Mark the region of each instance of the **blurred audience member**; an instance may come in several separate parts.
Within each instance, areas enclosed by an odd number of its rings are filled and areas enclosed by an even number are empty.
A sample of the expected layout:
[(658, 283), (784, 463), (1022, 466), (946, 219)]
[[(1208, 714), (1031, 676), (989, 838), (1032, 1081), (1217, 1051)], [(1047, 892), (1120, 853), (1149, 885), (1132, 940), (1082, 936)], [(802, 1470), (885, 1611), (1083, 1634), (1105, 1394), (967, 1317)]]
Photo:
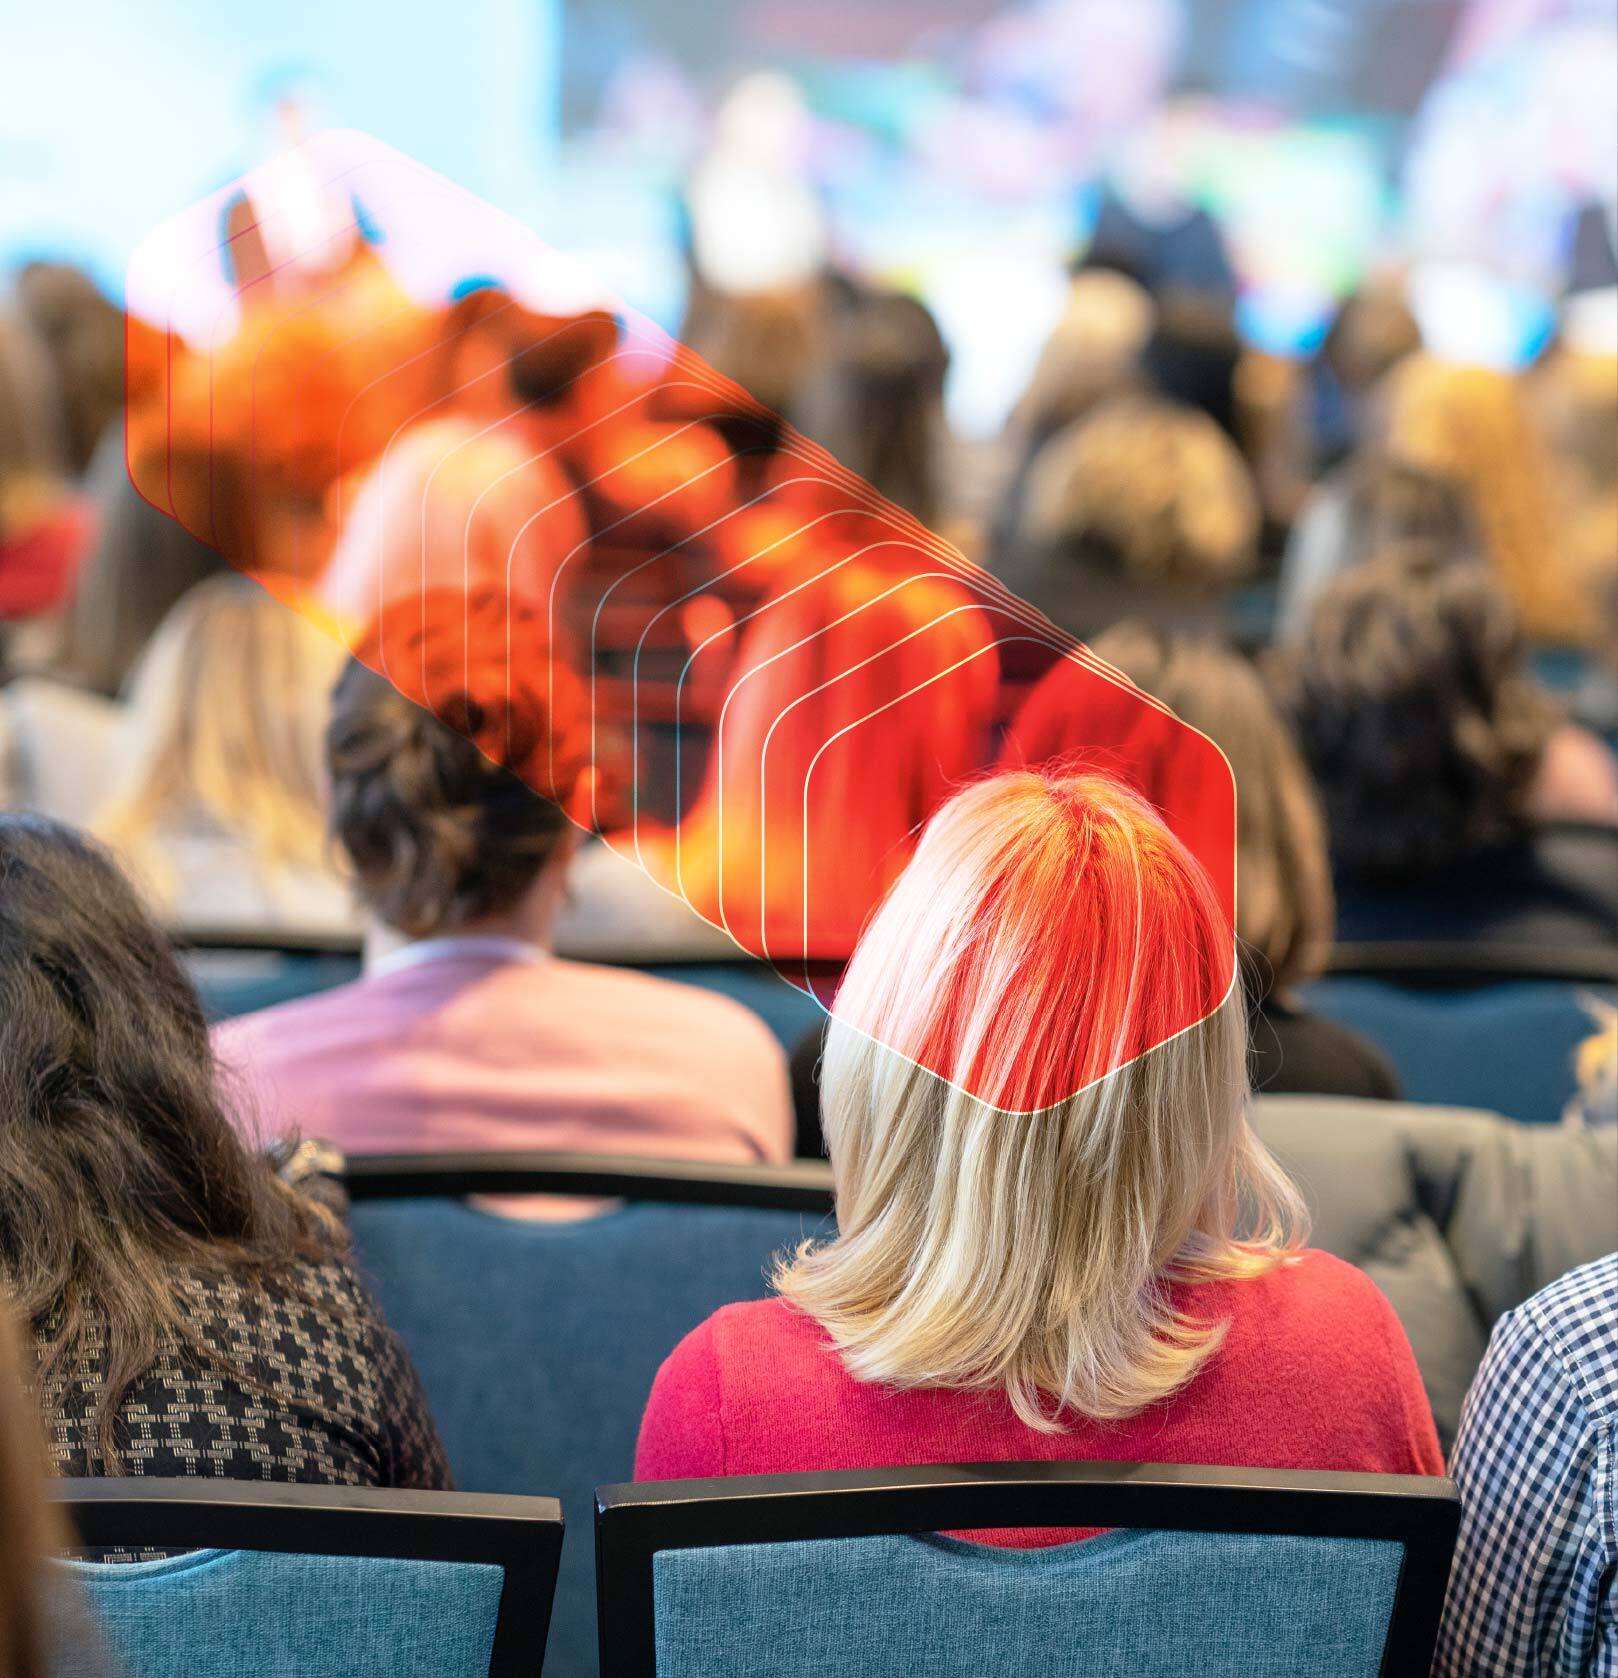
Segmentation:
[[(1558, 504), (1567, 511), (1563, 536), (1570, 568), (1595, 592), (1604, 611), (1591, 639), (1612, 658), (1617, 626), (1611, 611), (1618, 588), (1618, 350), (1581, 345), (1578, 332), (1570, 332), (1527, 376), (1534, 416), (1547, 438)], [(1608, 293), (1608, 333), (1618, 332), (1618, 294)]]
[(1098, 403), (1131, 387), (1140, 377), (1138, 362), (1154, 328), (1155, 304), (1140, 284), (1115, 270), (1083, 268), (1073, 277), (1063, 315), (1043, 348), (1033, 374), (1012, 415), (1012, 429), (1034, 450), (1064, 427), (1087, 414)]
[[(1360, 1271), (1301, 1245), (1307, 1215), (1296, 1189), (1248, 1127), (1245, 1006), (1234, 993), (1210, 1015), (1098, 1078), (1092, 1069), (1223, 978), (1232, 933), (1206, 876), (1146, 803), (1103, 776), (1011, 773), (974, 784), (943, 806), (861, 940), (836, 1001), (826, 1059), (824, 1114), (839, 1207), (836, 1239), (803, 1246), (778, 1268), (775, 1300), (726, 1306), (684, 1339), (658, 1373), (642, 1424), (635, 1471), (641, 1480), (992, 1460), (1147, 1460), (1438, 1474), (1443, 1462), (1415, 1360), (1390, 1305)], [(1057, 1544), (1085, 1533), (1030, 1529), (974, 1535), (1013, 1545)]]
[(342, 651), (293, 610), (248, 580), (231, 575), (205, 580), (185, 596), (164, 621), (134, 675), (115, 739), (120, 770), (93, 824), (135, 876), (164, 924), (184, 929), (317, 931), (350, 928), (355, 922), (347, 888), (327, 848), (319, 743), (326, 698)]
[(1528, 671), (1515, 614), (1485, 568), (1419, 551), (1390, 551), (1341, 578), (1320, 598), (1304, 635), (1287, 647), (1276, 671), (1325, 801), (1338, 892), (1340, 936), (1349, 941), (1454, 939), (1610, 946), (1618, 936), (1618, 782), (1611, 753), (1594, 737), (1567, 722)]
[(726, 293), (703, 287), (695, 291), (679, 339), (714, 371), (730, 379), (766, 409), (779, 416), (791, 415), (825, 346), (824, 301), (819, 286), (804, 284), (753, 293)]
[(492, 430), (457, 416), (414, 426), (384, 453), (358, 490), (346, 496), (340, 519), (341, 533), (327, 569), (314, 588), (314, 603), (350, 645), (397, 600), (416, 600), (429, 588), (500, 586), (527, 601), (548, 602), (560, 564), (585, 552), (590, 532), (571, 478), (547, 451), (536, 452), (523, 435), (523, 413), (516, 411), (508, 424)]
[(1342, 303), (1329, 327), (1314, 367), (1312, 427), (1317, 469), (1329, 470), (1348, 457), (1369, 430), (1367, 406), (1389, 372), (1401, 361), (1421, 348), (1420, 328), (1403, 295), (1403, 281), (1392, 276), (1370, 280)]
[[(156, 629), (172, 606), (197, 582), (230, 569), (220, 550), (198, 539), (174, 517), (145, 500), (131, 480), (122, 438), (115, 431), (104, 438), (91, 464), (86, 488), (95, 509), (96, 534), (87, 552), (56, 645), (44, 666), (52, 677), (109, 698), (118, 696)], [(234, 460), (222, 453), (208, 466), (223, 504), (238, 475)]]
[(1618, 1298), (1618, 1253), (1573, 1270), (1498, 1321), (1465, 1407), (1450, 1469), (1461, 1493), (1462, 1517), (1433, 1670), (1434, 1678), (1601, 1678), (1618, 1669), (1618, 1615), (1614, 1611), (1614, 1582), (1618, 1567)]
[(1237, 399), (1243, 348), (1235, 330), (1228, 298), (1200, 292), (1173, 291), (1159, 294), (1153, 330), (1141, 354), (1141, 369), (1146, 385), (1160, 400), (1192, 409), (1208, 417), (1231, 439), (1240, 440)]
[(70, 491), (60, 406), (48, 353), (28, 325), (0, 314), (0, 674), (7, 659), (8, 627), (55, 609), (69, 594), (89, 534), (90, 520), (84, 505)]
[(946, 434), (942, 395), (950, 357), (934, 317), (921, 302), (898, 293), (863, 294), (837, 321), (830, 335), (830, 353), (813, 372), (791, 416), (801, 429), (881, 495), (932, 528), (939, 528), (943, 506), (942, 461)]
[(1469, 497), (1453, 483), (1369, 449), (1356, 456), (1310, 497), (1289, 536), (1280, 574), (1276, 614), (1276, 638), (1285, 639), (1301, 634), (1323, 590), (1337, 576), (1393, 547), (1424, 547), (1438, 554), (1470, 559), (1480, 558), (1481, 540)]
[(125, 396), (125, 330), (123, 313), (84, 271), (68, 263), (37, 261), (25, 264), (17, 279), (17, 302), (51, 356), (63, 414), (66, 457), (71, 473), (83, 476), (101, 440), (121, 417)]
[(1004, 487), (992, 516), (989, 551), (994, 569), (1004, 569), (1013, 552), (1013, 540), (1023, 521), (1030, 469), (1044, 445), (1061, 430), (1084, 417), (1100, 403), (1141, 383), (1139, 359), (1153, 329), (1156, 308), (1146, 290), (1126, 275), (1106, 269), (1081, 268), (1073, 278), (1063, 316), (1044, 345), (1030, 381), (1008, 420), (1004, 441)]
[(273, 1479), (352, 1485), (446, 1487), (449, 1475), (412, 1365), (349, 1267), (341, 1225), (248, 1152), (220, 1104), (202, 1008), (177, 959), (105, 852), (61, 825), (5, 814), (0, 824), (0, 1280), (34, 1330), (37, 1393), (58, 1472)]
[(1250, 474), (1233, 444), (1207, 416), (1151, 398), (1122, 396), (1058, 433), (1039, 453), (1030, 470), (1023, 520), (1002, 573), (1007, 584), (1069, 632), (1083, 639), (1126, 616), (1139, 616), (1168, 629), (1198, 626), (1219, 619), (1227, 590), (1250, 575), (1256, 561), (1261, 514)]
[[(1442, 484), (1463, 503), (1479, 549), (1514, 605), (1528, 634), (1538, 640), (1582, 644), (1591, 638), (1590, 593), (1596, 579), (1584, 574), (1570, 544), (1569, 523), (1557, 501), (1552, 456), (1533, 420), (1518, 378), (1497, 370), (1452, 364), (1422, 352), (1403, 357), (1377, 392), (1377, 412), (1365, 441), (1367, 459), (1386, 462), (1403, 473)], [(1306, 514), (1289, 558), (1283, 612), (1289, 626), (1298, 623), (1325, 582), (1366, 553), (1340, 506), (1352, 478), (1331, 482), (1320, 494), (1326, 504)]]
[(1589, 579), (1580, 575), (1568, 544), (1567, 520), (1554, 495), (1555, 475), (1549, 448), (1535, 425), (1518, 377), (1492, 369), (1458, 366), (1424, 354), (1408, 357), (1391, 373), (1386, 389), (1385, 449), (1390, 458), (1452, 482), (1468, 496), (1475, 511), (1483, 551), (1530, 637), (1551, 642), (1584, 643), (1590, 636)]
[[(1319, 800), (1300, 753), (1258, 673), (1249, 662), (1218, 642), (1167, 637), (1144, 625), (1126, 622), (1095, 640), (1093, 652), (1217, 744), (1228, 758), (1237, 787), (1237, 931), (1248, 953), (1252, 1085), (1266, 1093), (1325, 1094), (1395, 1099), (1401, 1094), (1395, 1070), (1371, 1043), (1301, 1005), (1295, 987), (1322, 972), (1333, 939), (1334, 907), (1326, 835)], [(1055, 666), (1046, 683), (1059, 681), (1073, 667), (1064, 662)], [(1072, 749), (1082, 749), (1082, 719), (1075, 718)]]
[[(466, 677), (428, 649), (434, 711), (426, 710), (359, 662), (342, 674), (333, 699), (328, 744), (335, 835), (349, 858), (371, 921), (365, 976), (354, 983), (220, 1027), (220, 1058), (240, 1073), (249, 1111), (328, 1139), (349, 1152), (569, 1148), (716, 1160), (782, 1160), (790, 1154), (791, 1126), (783, 1056), (761, 1021), (730, 1000), (670, 981), (562, 960), (549, 953), (553, 929), (577, 835), (559, 805), (532, 792), (508, 767), (542, 760), (551, 728), (541, 687)], [(386, 625), (361, 646), (367, 662), (380, 663)], [(565, 797), (570, 773), (558, 762), (552, 785)], [(460, 621), (460, 601), (440, 595), (437, 601)]]

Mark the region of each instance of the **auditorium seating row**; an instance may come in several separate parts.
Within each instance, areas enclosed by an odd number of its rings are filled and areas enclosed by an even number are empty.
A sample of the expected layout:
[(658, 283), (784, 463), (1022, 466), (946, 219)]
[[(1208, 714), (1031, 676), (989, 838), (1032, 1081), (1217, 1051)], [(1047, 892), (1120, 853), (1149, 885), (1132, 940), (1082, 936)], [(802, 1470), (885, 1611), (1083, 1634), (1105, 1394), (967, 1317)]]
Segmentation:
[[(972, 1678), (1007, 1670), (1044, 1678), (1127, 1671), (1135, 1678), (1427, 1678), (1459, 1516), (1454, 1483), (1434, 1478), (1211, 1469), (1176, 1464), (977, 1465), (601, 1487), (595, 1500), (601, 1670), (623, 1678)], [(163, 1546), (183, 1553), (145, 1563), (63, 1563), (76, 1612), (58, 1615), (54, 1672), (86, 1678), (105, 1651), (133, 1678), (529, 1678), (568, 1669), (544, 1650), (564, 1518), (554, 1498), (272, 1486), (214, 1481), (60, 1480), (53, 1491), (88, 1544)], [(1089, 1525), (1110, 1529), (1081, 1545), (998, 1552), (940, 1536), (946, 1530)]]
[[(343, 1170), (359, 1262), (417, 1362), (472, 1524), (494, 1545), (506, 1516), (525, 1523), (521, 1544), (559, 1547), (545, 1672), (575, 1678), (597, 1673), (598, 1631), (640, 1639), (599, 1671), (647, 1674), (646, 1583), (609, 1578), (614, 1551), (603, 1536), (599, 1569), (589, 1541), (598, 1487), (630, 1479), (639, 1419), (657, 1367), (684, 1333), (725, 1302), (762, 1297), (773, 1253), (832, 1225), (831, 1177), (824, 1163), (735, 1168), (586, 1155), (356, 1157)], [(1076, 1563), (994, 1556), (897, 1535), (995, 1525), (1046, 1523), (1247, 1533), (1220, 1565), (1221, 1584), (1250, 1567), (1252, 1589), (1313, 1566), (1314, 1548), (1265, 1561), (1280, 1536), (1376, 1537), (1352, 1524), (1308, 1525), (1325, 1511), (1385, 1509), (1387, 1537), (1431, 1516), (1431, 1489), (1219, 1474), (1205, 1482), (1153, 1468), (1103, 1470), (1030, 1489), (968, 1492), (976, 1470), (904, 1477), (896, 1489), (919, 1488), (916, 1503), (854, 1489), (845, 1508), (824, 1476), (795, 1486), (785, 1506), (737, 1504), (739, 1482), (611, 1493), (605, 1507), (623, 1523), (622, 1567), (657, 1575), (656, 1631), (689, 1652), (658, 1651), (658, 1673), (906, 1672), (904, 1661), (839, 1667), (831, 1657), (773, 1667), (724, 1642), (756, 1621), (712, 1608), (762, 1593), (786, 1616), (789, 1589), (823, 1593), (859, 1624), (936, 1591), (937, 1635), (968, 1650), (1040, 1619), (1047, 1594), (1072, 1616), (1081, 1600), (1123, 1637), (1143, 1632), (1118, 1606), (1131, 1571), (1169, 1569), (1174, 1593), (1138, 1586), (1141, 1600), (1199, 1600), (1197, 1541), (1119, 1537)], [(1518, 1126), (1484, 1113), (1341, 1100), (1264, 1098), (1255, 1105), (1258, 1130), (1306, 1190), (1315, 1219), (1313, 1242), (1363, 1267), (1387, 1293), (1411, 1337), (1446, 1445), (1493, 1320), (1555, 1275), (1618, 1244), (1618, 1133)], [(605, 1197), (614, 1204), (596, 1218), (562, 1224), (513, 1220), (480, 1210), (474, 1197), (528, 1192)], [(239, 1526), (217, 1535), (200, 1515), (179, 1539), (142, 1526), (136, 1510), (114, 1542), (242, 1545)], [(1231, 1671), (1303, 1674), (1378, 1669), (1330, 1664), (1328, 1637), (1314, 1666), (1290, 1643), (1280, 1665), (1238, 1664)], [(437, 1587), (401, 1574), (400, 1600), (420, 1599), (425, 1627)], [(172, 1575), (228, 1594), (234, 1561), (214, 1570)], [(1243, 1622), (1297, 1615), (1237, 1596)], [(661, 1559), (663, 1548), (723, 1546), (726, 1558)], [(278, 1507), (344, 1505), (284, 1487)], [(95, 1594), (134, 1603), (134, 1574)], [(1119, 1671), (1185, 1671), (1132, 1656)], [(1334, 1577), (1361, 1577), (1341, 1558), (1322, 1565)], [(1281, 1593), (1318, 1600), (1301, 1575)], [(893, 1598), (872, 1597), (872, 1578), (892, 1578)], [(1066, 1672), (1077, 1667), (1019, 1662), (1012, 1670)], [(558, 1499), (570, 1536), (553, 1531), (556, 1510), (543, 1499)], [(177, 1668), (133, 1662), (133, 1678)], [(152, 1635), (179, 1622), (156, 1610)], [(1260, 1508), (1271, 1491), (1303, 1497)], [(210, 1633), (229, 1641), (222, 1609)], [(888, 1613), (891, 1637), (911, 1621)], [(297, 1533), (272, 1549), (307, 1547)], [(836, 1547), (793, 1550), (823, 1537)], [(829, 1497), (824, 1525), (811, 1514)]]
[[(1328, 973), (1302, 989), (1303, 999), (1310, 1008), (1361, 1033), (1379, 1046), (1394, 1065), (1409, 1101), (1477, 1106), (1529, 1124), (1557, 1122), (1575, 1092), (1574, 1051), (1595, 1030), (1592, 1006), (1618, 1004), (1613, 958), (1607, 952), (1508, 946), (1390, 944), (1339, 946)], [(343, 983), (359, 975), (359, 953), (340, 944), (246, 948), (231, 936), (192, 937), (187, 958), (212, 1017), (230, 1017)], [(762, 963), (743, 959), (657, 965), (646, 970), (725, 993), (754, 1010), (789, 1049), (824, 1017), (817, 1004)]]

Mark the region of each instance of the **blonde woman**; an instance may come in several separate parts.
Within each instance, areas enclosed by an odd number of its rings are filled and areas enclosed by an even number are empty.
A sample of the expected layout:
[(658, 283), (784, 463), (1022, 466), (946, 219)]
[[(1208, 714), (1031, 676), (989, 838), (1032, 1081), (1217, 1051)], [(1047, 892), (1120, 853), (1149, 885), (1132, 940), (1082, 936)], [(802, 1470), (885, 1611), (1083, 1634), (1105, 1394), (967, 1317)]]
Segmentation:
[[(836, 1184), (839, 1236), (801, 1250), (777, 1271), (777, 1299), (725, 1307), (682, 1341), (658, 1374), (641, 1428), (636, 1475), (653, 1479), (967, 1461), (1113, 1459), (1440, 1474), (1437, 1434), (1409, 1345), (1386, 1300), (1361, 1272), (1301, 1244), (1306, 1215), (1296, 1190), (1248, 1127), (1244, 1005), (1234, 988), (1207, 1018), (1099, 1077), (1120, 1044), (1145, 1043), (1229, 961), (1231, 932), (1202, 871), (1149, 806), (1111, 779), (1053, 769), (1002, 774), (967, 787), (940, 810), (859, 945), (836, 1002), (823, 1075), (823, 1116)], [(1050, 1543), (1081, 1533), (992, 1534), (1004, 1543)], [(1058, 1086), (1077, 1092), (1036, 1111), (1030, 1097)]]
[(161, 920), (180, 929), (322, 931), (357, 926), (355, 909), (326, 842), (320, 742), (330, 691), (342, 659), (342, 649), (261, 588), (232, 574), (207, 580), (187, 593), (169, 613), (134, 674), (117, 744), (121, 773), (92, 824), (138, 880)]

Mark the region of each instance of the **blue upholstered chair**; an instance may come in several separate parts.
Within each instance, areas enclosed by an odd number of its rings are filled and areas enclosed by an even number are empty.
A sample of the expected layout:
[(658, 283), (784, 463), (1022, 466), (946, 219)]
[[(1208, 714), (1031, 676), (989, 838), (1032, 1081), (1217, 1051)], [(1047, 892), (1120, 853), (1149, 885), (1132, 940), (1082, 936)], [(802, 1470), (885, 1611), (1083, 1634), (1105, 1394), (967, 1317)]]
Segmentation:
[[(1455, 1486), (1445, 1479), (1087, 1463), (959, 1466), (612, 1486), (597, 1494), (602, 1666), (617, 1678), (976, 1678), (1014, 1672), (1022, 1678), (1188, 1678), (1427, 1678), (1458, 1519)], [(1089, 1525), (1110, 1529), (1086, 1541), (1039, 1549), (1003, 1550), (937, 1536), (941, 1532), (1016, 1527)]]
[(1531, 1124), (1556, 1122), (1575, 1090), (1574, 1055), (1579, 1043), (1596, 1029), (1585, 1000), (1614, 1001), (1612, 985), (1541, 978), (1517, 979), (1447, 988), (1405, 984), (1363, 973), (1331, 973), (1302, 989), (1309, 1007), (1362, 1033), (1380, 1046), (1394, 1063), (1410, 1102), (1485, 1108)]
[[(742, 1004), (760, 1017), (789, 1052), (805, 1034), (823, 1024), (826, 1010), (807, 991), (783, 979), (770, 964), (744, 957), (726, 961), (712, 960), (646, 965), (641, 971), (716, 992)], [(812, 964), (817, 985), (824, 982), (831, 995), (836, 964)]]
[[(484, 1156), (351, 1159), (347, 1178), (358, 1257), (389, 1318), (413, 1353), (443, 1437), (458, 1487), (473, 1491), (550, 1492), (560, 1497), (573, 1531), (564, 1549), (546, 1671), (554, 1678), (586, 1678), (596, 1672), (591, 1514), (596, 1485), (632, 1476), (639, 1423), (656, 1370), (680, 1339), (724, 1303), (763, 1296), (773, 1254), (823, 1227), (831, 1208), (828, 1178), (821, 1165), (760, 1169), (588, 1156)], [(587, 1220), (564, 1223), (522, 1222), (480, 1210), (460, 1197), (538, 1191), (609, 1197), (623, 1204)]]
[(540, 1668), (561, 1545), (561, 1510), (555, 1499), (371, 1490), (205, 1479), (98, 1479), (53, 1481), (52, 1492), (87, 1549), (182, 1550), (168, 1559), (128, 1562), (59, 1561), (53, 1678), (248, 1678), (533, 1678)]
[(330, 989), (358, 978), (362, 968), (358, 937), (279, 931), (256, 935), (235, 930), (212, 932), (196, 928), (181, 936), (181, 955), (211, 1021), (227, 1019)]

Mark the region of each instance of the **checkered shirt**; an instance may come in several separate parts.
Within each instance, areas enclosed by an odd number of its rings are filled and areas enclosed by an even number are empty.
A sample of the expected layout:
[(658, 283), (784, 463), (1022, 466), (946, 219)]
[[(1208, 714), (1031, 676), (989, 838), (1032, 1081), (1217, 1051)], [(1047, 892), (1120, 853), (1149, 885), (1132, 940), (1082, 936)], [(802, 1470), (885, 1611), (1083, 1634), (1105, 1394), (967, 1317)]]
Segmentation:
[(1463, 1512), (1433, 1678), (1618, 1678), (1618, 1252), (1570, 1272), (1500, 1320), (1463, 1410), (1451, 1471), (1460, 1488)]

